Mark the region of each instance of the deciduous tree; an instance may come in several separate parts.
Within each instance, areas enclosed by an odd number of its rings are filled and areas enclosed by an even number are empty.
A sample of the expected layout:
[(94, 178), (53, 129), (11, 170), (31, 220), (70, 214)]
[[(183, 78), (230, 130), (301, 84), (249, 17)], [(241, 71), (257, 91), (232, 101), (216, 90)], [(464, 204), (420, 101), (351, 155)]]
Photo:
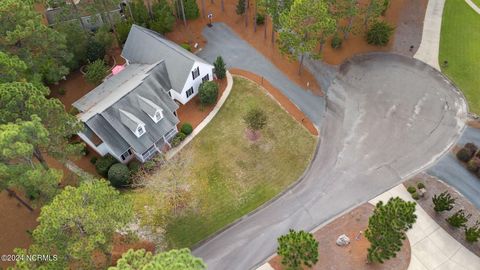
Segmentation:
[(367, 230), (365, 232), (365, 236), (369, 241), (371, 245), (368, 249), (368, 253), (367, 258), (369, 262), (378, 262), (382, 263), (387, 260), (395, 256), (398, 251), (400, 251), (406, 237), (405, 233), (411, 228), (415, 222), (417, 217), (414, 213), (416, 204), (415, 202), (407, 202), (398, 197), (390, 199), (385, 205), (382, 201), (378, 202), (371, 217), (370, 216)]

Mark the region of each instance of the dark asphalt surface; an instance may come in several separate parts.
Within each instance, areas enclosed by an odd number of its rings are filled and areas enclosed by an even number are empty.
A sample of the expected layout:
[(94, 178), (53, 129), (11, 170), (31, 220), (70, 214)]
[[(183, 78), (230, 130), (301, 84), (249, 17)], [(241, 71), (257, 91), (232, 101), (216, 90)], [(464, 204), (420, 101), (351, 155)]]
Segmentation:
[[(327, 106), (322, 118), (322, 137), (317, 152), (311, 165), (300, 182), (276, 200), (205, 242), (192, 252), (203, 259), (210, 269), (246, 270), (257, 267), (276, 250), (276, 239), (291, 228), (310, 230), (341, 213), (382, 193), (409, 177), (425, 169), (435, 162), (455, 144), (463, 130), (466, 113), (466, 105), (461, 94), (438, 72), (429, 66), (417, 60), (391, 54), (379, 53), (356, 57), (340, 68), (337, 77), (327, 92)], [(209, 46), (221, 42), (224, 50), (236, 55), (239, 44), (209, 39)], [(303, 106), (310, 104), (303, 100)]]
[[(480, 179), (473, 174), (466, 170), (466, 168), (458, 161), (453, 153), (449, 153), (443, 157), (433, 166), (426, 172), (441, 179), (458, 190), (461, 194), (471, 201), (480, 210)], [(469, 127), (467, 127), (459, 140), (458, 144), (463, 145), (469, 142), (474, 142), (475, 144), (480, 146), (480, 130)]]
[[(315, 95), (291, 81), (277, 68), (266, 58), (254, 48), (234, 33), (228, 26), (223, 23), (216, 23), (210, 28), (206, 27), (202, 33), (208, 41), (207, 46), (197, 55), (210, 62), (213, 63), (217, 56), (221, 55), (227, 65), (227, 68), (237, 68), (249, 71), (262, 76), (280, 90), (301, 110), (318, 126), (321, 120), (322, 114), (325, 108), (325, 99), (319, 96)], [(321, 79), (320, 84), (328, 85), (327, 80)]]

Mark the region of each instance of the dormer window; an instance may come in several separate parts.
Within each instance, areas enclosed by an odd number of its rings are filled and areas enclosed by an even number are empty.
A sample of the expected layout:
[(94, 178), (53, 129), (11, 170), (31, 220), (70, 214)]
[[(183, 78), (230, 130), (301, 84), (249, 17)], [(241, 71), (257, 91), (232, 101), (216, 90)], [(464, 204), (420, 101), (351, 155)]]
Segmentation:
[(135, 133), (135, 134), (138, 138), (140, 137), (146, 132), (145, 127), (144, 125), (139, 125), (136, 130)]
[(163, 117), (163, 111), (161, 110), (157, 110), (152, 118), (155, 123), (158, 123)]

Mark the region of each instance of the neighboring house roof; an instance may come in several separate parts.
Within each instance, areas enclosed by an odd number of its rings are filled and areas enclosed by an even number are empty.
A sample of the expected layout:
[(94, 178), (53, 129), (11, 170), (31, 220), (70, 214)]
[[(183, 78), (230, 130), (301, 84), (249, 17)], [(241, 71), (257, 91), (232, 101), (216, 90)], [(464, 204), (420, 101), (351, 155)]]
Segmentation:
[(133, 24), (122, 52), (122, 56), (131, 63), (151, 64), (163, 60), (165, 61), (169, 74), (173, 90), (181, 93), (195, 62), (199, 62), (210, 65), (204, 60), (171, 41), (165, 38), (157, 32)]
[[(178, 124), (180, 120), (172, 113), (178, 109), (178, 105), (172, 100), (168, 93), (171, 86), (165, 62), (161, 61), (152, 65), (132, 64), (127, 66), (118, 74), (110, 78), (72, 105), (80, 111), (79, 117), (87, 126), (86, 136), (94, 133), (104, 142), (108, 145), (115, 155), (120, 156), (130, 148), (141, 155)], [(156, 124), (143, 107), (146, 102), (153, 106), (157, 106), (163, 110), (163, 118)], [(139, 123), (145, 125), (146, 133), (139, 137), (135, 136), (134, 131)]]

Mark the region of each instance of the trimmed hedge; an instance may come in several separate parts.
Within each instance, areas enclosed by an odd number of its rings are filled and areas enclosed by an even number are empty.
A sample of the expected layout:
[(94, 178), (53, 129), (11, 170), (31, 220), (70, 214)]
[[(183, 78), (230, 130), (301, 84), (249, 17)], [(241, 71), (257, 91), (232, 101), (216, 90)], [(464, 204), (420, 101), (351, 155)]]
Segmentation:
[(409, 186), (407, 189), (408, 192), (412, 194), (416, 192), (416, 188), (413, 186)]
[(193, 132), (193, 128), (191, 124), (189, 123), (184, 123), (181, 127), (181, 132), (188, 136), (189, 135)]
[(201, 83), (199, 87), (199, 93), (200, 103), (203, 105), (210, 105), (215, 103), (217, 99), (218, 93), (218, 86), (215, 82), (211, 81), (206, 81), (202, 83)]
[(117, 163), (112, 165), (108, 171), (108, 180), (111, 182), (112, 186), (119, 188), (120, 187), (124, 187), (130, 184), (130, 171), (128, 167), (124, 164), (120, 163)]
[(108, 176), (108, 172), (111, 166), (119, 162), (112, 156), (110, 155), (106, 155), (103, 157), (101, 157), (96, 160), (95, 165), (96, 170), (101, 176), (106, 177)]
[(425, 188), (425, 185), (421, 182), (420, 181), (417, 185), (417, 188), (420, 189)]

